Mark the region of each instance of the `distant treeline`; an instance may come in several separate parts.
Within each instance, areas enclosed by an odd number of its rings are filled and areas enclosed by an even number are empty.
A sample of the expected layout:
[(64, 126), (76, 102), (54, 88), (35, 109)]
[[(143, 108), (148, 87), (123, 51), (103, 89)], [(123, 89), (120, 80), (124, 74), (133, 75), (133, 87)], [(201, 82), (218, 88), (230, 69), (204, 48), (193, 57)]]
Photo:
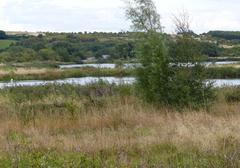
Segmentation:
[[(73, 62), (77, 63), (88, 62), (116, 62), (117, 60), (128, 61), (134, 61), (136, 56), (135, 52), (135, 42), (133, 37), (136, 36), (136, 33), (129, 32), (111, 33), (97, 32), (89, 33), (85, 32), (81, 33), (44, 33), (44, 35), (33, 36), (19, 35), (15, 35), (7, 36), (4, 31), (0, 31), (0, 39), (5, 46), (0, 47), (0, 62), (20, 62), (43, 61)], [(195, 40), (198, 44), (201, 56), (210, 57), (216, 57), (223, 56), (227, 55), (234, 56), (240, 55), (240, 50), (236, 48), (226, 50), (218, 46), (217, 44), (204, 41)], [(174, 49), (175, 37), (165, 34), (167, 37), (168, 43), (168, 49), (172, 51), (172, 46)], [(7, 46), (8, 42), (11, 44)], [(177, 54), (175, 53), (170, 53), (171, 54)]]
[(15, 38), (12, 36), (6, 36), (1, 40), (11, 39), (17, 41), (11, 45), (7, 48), (1, 50), (0, 55), (0, 62), (27, 62), (36, 60), (45, 61), (77, 62), (80, 62), (86, 60), (95, 60), (100, 62), (109, 61), (117, 59), (130, 59), (134, 57), (134, 42), (131, 38), (131, 33), (124, 33), (46, 33), (46, 35), (40, 35), (36, 37), (30, 36), (29, 37), (23, 36), (15, 36)]
[(240, 31), (211, 31), (206, 34), (213, 36), (211, 37), (222, 38), (228, 40), (240, 40)]

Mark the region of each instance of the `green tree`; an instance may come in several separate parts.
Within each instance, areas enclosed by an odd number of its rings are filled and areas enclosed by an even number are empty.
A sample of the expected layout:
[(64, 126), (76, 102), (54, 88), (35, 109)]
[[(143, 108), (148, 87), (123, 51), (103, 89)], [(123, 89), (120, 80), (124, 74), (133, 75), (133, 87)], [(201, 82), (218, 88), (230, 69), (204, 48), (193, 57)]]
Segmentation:
[(46, 49), (41, 49), (39, 52), (40, 59), (44, 61), (59, 61), (60, 59), (58, 55), (53, 49), (49, 48), (44, 48)]
[(131, 1), (127, 1), (128, 5), (126, 11), (126, 15), (127, 19), (131, 20), (132, 24), (132, 28), (136, 31), (140, 31), (149, 32), (159, 31), (162, 32), (162, 28), (160, 20), (160, 16), (157, 12), (156, 7), (152, 0), (129, 0)]
[(6, 33), (4, 31), (0, 30), (0, 39), (6, 39), (7, 37)]
[(134, 48), (133, 44), (129, 42), (127, 43), (118, 44), (115, 48), (116, 52), (115, 52), (116, 54), (115, 58), (126, 59), (133, 58), (134, 56), (134, 51), (133, 53)]
[(12, 47), (11, 46), (11, 50), (10, 48), (6, 51), (1, 53), (0, 56), (0, 60), (4, 62), (28, 62), (38, 60), (37, 53), (32, 49), (16, 46)]
[(164, 37), (162, 33), (162, 29), (160, 21), (160, 16), (157, 12), (154, 3), (150, 0), (134, 0), (129, 2), (126, 12), (127, 18), (132, 21), (132, 26), (135, 31), (142, 32), (138, 34), (136, 39), (137, 43), (136, 50), (135, 52), (141, 65), (137, 70), (137, 74), (136, 77), (137, 81), (136, 86), (139, 94), (142, 98), (148, 102), (153, 102), (165, 104), (170, 104), (169, 100), (171, 95), (168, 92), (171, 80), (172, 72), (169, 66), (169, 59)]
[(173, 91), (177, 94), (174, 95), (175, 99), (176, 105), (181, 106), (189, 106), (197, 108), (202, 107), (208, 107), (209, 103), (213, 100), (214, 96), (211, 84), (205, 84), (206, 77), (205, 72), (205, 67), (201, 64), (202, 58), (200, 43), (196, 39), (195, 41), (192, 31), (190, 29), (189, 19), (189, 15), (185, 12), (178, 14), (178, 17), (174, 17), (175, 28), (176, 26), (176, 32), (178, 35), (175, 40), (174, 46), (172, 48), (173, 51), (170, 58), (174, 65), (178, 65), (174, 69), (174, 75), (173, 80), (175, 83)]
[(139, 95), (148, 102), (180, 108), (186, 107), (201, 107), (207, 105), (208, 100), (212, 97), (211, 86), (205, 86), (203, 68), (199, 63), (198, 45), (192, 37), (192, 32), (189, 28), (189, 23), (182, 23), (188, 20), (185, 18), (177, 18), (176, 28), (178, 36), (175, 43), (175, 54), (171, 56), (166, 45), (167, 44), (162, 29), (160, 21), (160, 17), (152, 0), (133, 0), (128, 3), (128, 7), (126, 11), (127, 18), (131, 20), (134, 30), (140, 32), (136, 39), (137, 43), (136, 54), (141, 65), (137, 70), (136, 80), (137, 79), (136, 85)]
[(217, 57), (221, 56), (222, 52), (222, 49), (217, 46), (216, 44), (207, 42), (201, 42), (200, 45), (201, 49), (201, 53), (206, 56), (211, 57)]

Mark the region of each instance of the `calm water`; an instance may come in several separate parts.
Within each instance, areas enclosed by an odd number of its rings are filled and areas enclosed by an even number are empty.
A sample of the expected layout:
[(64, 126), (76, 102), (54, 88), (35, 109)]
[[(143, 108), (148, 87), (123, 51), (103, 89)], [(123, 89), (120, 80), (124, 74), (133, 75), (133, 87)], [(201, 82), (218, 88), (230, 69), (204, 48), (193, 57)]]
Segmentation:
[(82, 85), (86, 85), (88, 84), (97, 82), (102, 80), (111, 84), (131, 84), (134, 82), (134, 78), (128, 77), (123, 78), (109, 77), (84, 77), (80, 78), (69, 78), (61, 80), (44, 81), (42, 80), (29, 80), (21, 81), (5, 82), (1, 82), (0, 84), (0, 88), (2, 89), (7, 87), (26, 86), (30, 86), (28, 87), (35, 86), (39, 86), (49, 84), (65, 84)]
[(204, 62), (203, 64), (207, 66), (214, 65), (225, 65), (238, 64), (240, 63), (239, 61), (218, 61), (216, 62)]
[[(109, 64), (105, 63), (107, 64), (77, 64), (63, 65), (59, 65), (59, 68), (62, 69), (77, 68), (91, 67), (96, 68), (107, 68), (112, 69), (116, 68), (116, 64)], [(123, 64), (123, 67), (126, 68), (133, 68), (138, 65), (140, 64), (134, 64), (128, 63), (130, 64)]]
[(72, 68), (81, 68), (86, 67), (101, 68), (108, 68), (113, 69), (115, 68), (115, 64), (73, 64), (69, 65), (59, 65), (59, 68), (63, 69)]
[[(2, 89), (7, 87), (26, 86), (30, 86), (28, 87), (35, 86), (39, 86), (49, 84), (66, 84), (81, 85), (85, 85), (96, 82), (101, 81), (99, 80), (105, 81), (112, 84), (130, 84), (134, 83), (135, 79), (136, 78), (130, 77), (119, 78), (115, 77), (84, 77), (80, 78), (69, 78), (61, 80), (43, 81), (39, 80), (25, 81), (21, 81), (5, 82), (1, 82), (0, 84), (0, 88)], [(215, 80), (208, 80), (208, 82), (214, 82), (214, 86), (216, 87), (233, 86), (240, 86), (240, 79), (217, 79)]]
[[(114, 64), (71, 64), (69, 65), (59, 65), (59, 68), (63, 69), (74, 68), (93, 67), (94, 68), (107, 68), (112, 69), (116, 68), (116, 65)], [(212, 65), (221, 65), (236, 64), (240, 63), (239, 61), (218, 61), (216, 62), (203, 62), (203, 65), (209, 66)], [(139, 64), (134, 64), (128, 63), (130, 64), (124, 64), (124, 68), (134, 68), (135, 66), (139, 66)], [(185, 65), (184, 63), (183, 65)], [(186, 65), (188, 65), (187, 63)]]

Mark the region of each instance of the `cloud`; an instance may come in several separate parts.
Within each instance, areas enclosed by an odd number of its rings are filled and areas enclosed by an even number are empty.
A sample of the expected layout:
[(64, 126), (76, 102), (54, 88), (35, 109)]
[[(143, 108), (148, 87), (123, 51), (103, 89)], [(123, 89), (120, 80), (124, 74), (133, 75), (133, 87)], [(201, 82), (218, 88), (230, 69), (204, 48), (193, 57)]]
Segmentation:
[(123, 12), (120, 7), (121, 1), (116, 0), (116, 3), (111, 3), (114, 1), (106, 0), (105, 1), (107, 5), (105, 5), (95, 0), (84, 1), (82, 0), (70, 0), (66, 1), (60, 0), (33, 0), (29, 1), (25, 0), (11, 0), (5, 1), (5, 3), (0, 6), (2, 12), (0, 16), (5, 22), (2, 21), (1, 25), (6, 25), (3, 27), (7, 27), (10, 25), (15, 25), (10, 27), (7, 29), (18, 28), (33, 31), (39, 30), (44, 31), (106, 31), (119, 31), (125, 27), (126, 23), (124, 25), (124, 17)]
[(176, 15), (184, 9), (190, 14), (191, 22), (191, 27), (195, 32), (199, 33), (206, 32), (210, 30), (240, 30), (240, 17), (238, 13), (239, 0), (227, 0), (229, 1), (221, 0), (203, 0), (199, 1), (187, 0), (166, 0), (168, 1), (155, 0), (159, 11), (163, 19), (163, 24), (168, 32), (173, 32), (174, 28), (173, 23), (171, 18), (173, 14)]
[[(129, 30), (129, 22), (125, 21), (123, 5), (124, 5), (122, 0), (63, 0), (0, 0), (0, 29), (9, 30), (47, 31), (66, 31), (70, 32), (75, 31), (114, 31)], [(165, 31), (170, 32), (174, 30), (171, 18), (173, 14), (177, 14), (183, 8), (189, 12), (191, 16), (192, 29), (199, 33), (213, 29), (218, 29), (235, 30), (240, 29), (240, 18), (238, 15), (238, 0), (231, 0), (227, 1), (223, 0), (204, 0), (200, 1), (186, 0), (155, 0), (158, 10), (162, 17), (162, 23), (165, 27)]]
[(24, 25), (16, 24), (17, 23), (12, 23), (7, 19), (6, 15), (5, 11), (4, 13), (6, 7), (7, 1), (3, 0), (1, 0), (0, 3), (0, 29), (5, 30), (19, 30), (24, 28)]

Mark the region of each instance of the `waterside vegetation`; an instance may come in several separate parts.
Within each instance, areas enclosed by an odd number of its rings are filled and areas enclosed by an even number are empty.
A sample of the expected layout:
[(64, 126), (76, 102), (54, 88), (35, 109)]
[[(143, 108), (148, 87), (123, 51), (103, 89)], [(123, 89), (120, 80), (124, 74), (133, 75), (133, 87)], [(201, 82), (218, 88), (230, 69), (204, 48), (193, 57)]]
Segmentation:
[(180, 168), (189, 167), (212, 167), (216, 168), (225, 167), (240, 167), (238, 151), (240, 149), (239, 126), (239, 95), (234, 94), (239, 88), (220, 89), (216, 90), (217, 98), (208, 111), (202, 109), (198, 111), (187, 108), (180, 112), (172, 108), (161, 107), (161, 108), (145, 103), (138, 99), (135, 95), (134, 87), (126, 85), (115, 86), (104, 83), (99, 83), (86, 86), (58, 85), (52, 85), (33, 87), (29, 88), (23, 87), (11, 88), (0, 91), (1, 95), (0, 104), (1, 125), (0, 130), (0, 149), (1, 153), (0, 162), (1, 167), (62, 167), (166, 167), (176, 167)]

